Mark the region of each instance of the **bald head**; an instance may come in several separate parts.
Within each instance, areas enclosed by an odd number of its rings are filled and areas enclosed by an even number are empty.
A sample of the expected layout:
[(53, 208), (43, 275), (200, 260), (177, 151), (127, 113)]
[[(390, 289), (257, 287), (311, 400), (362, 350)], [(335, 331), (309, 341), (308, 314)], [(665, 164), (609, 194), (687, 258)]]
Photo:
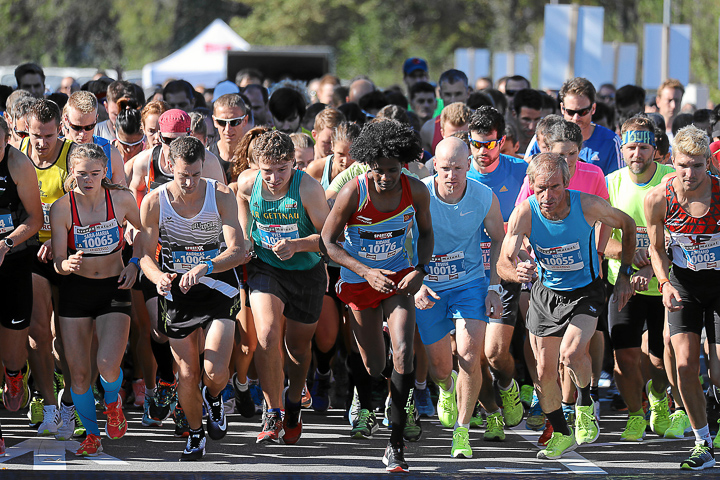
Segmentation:
[(364, 79), (359, 79), (351, 83), (349, 90), (348, 99), (348, 103), (358, 103), (361, 98), (368, 93), (375, 91), (375, 85), (371, 81)]
[(456, 137), (449, 137), (445, 138), (437, 144), (435, 152), (435, 161), (436, 165), (440, 161), (445, 161), (455, 163), (462, 163), (468, 161), (469, 153), (468, 145), (460, 139)]

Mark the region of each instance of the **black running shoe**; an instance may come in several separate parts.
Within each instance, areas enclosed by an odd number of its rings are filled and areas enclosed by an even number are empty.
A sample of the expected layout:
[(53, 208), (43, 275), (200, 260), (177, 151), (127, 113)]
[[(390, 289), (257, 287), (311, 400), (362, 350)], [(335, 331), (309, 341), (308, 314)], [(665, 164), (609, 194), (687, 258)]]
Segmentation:
[(236, 376), (234, 373), (232, 383), (235, 396), (235, 411), (246, 418), (252, 418), (256, 413), (256, 409), (249, 387), (244, 391), (239, 391)]
[(397, 447), (397, 448), (388, 443), (382, 460), (386, 467), (386, 471), (393, 473), (409, 472), (409, 467), (404, 458), (404, 446)]
[(214, 397), (210, 396), (208, 389), (204, 386), (202, 393), (203, 400), (205, 408), (208, 413), (207, 420), (207, 428), (209, 437), (214, 440), (220, 440), (227, 434), (227, 419), (225, 415), (223, 403), (221, 396)]
[(204, 431), (201, 427), (200, 432), (192, 432), (188, 438), (186, 446), (180, 458), (181, 461), (194, 461), (202, 459), (202, 458), (205, 453), (206, 439)]

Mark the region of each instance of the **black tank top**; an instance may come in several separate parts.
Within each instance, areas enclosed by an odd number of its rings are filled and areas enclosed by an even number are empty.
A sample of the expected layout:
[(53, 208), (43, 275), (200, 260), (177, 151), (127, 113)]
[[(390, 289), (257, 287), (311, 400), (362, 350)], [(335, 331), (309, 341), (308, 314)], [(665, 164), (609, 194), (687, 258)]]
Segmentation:
[(230, 182), (232, 170), (232, 161), (227, 161), (221, 157), (217, 141), (208, 146), (208, 150), (216, 156), (221, 166), (224, 171), (227, 181)]
[(158, 145), (153, 148), (151, 165), (148, 174), (148, 182), (149, 190), (153, 190), (158, 187), (173, 180), (173, 177), (165, 174), (162, 171), (159, 164), (159, 160), (162, 149), (162, 145)]
[[(29, 215), (22, 203), (18, 194), (17, 186), (13, 180), (9, 168), (9, 156), (11, 146), (8, 144), (5, 149), (3, 158), (0, 162), (0, 240), (5, 238), (29, 217)], [(16, 244), (8, 254), (18, 253), (26, 248), (26, 241), (21, 244)]]

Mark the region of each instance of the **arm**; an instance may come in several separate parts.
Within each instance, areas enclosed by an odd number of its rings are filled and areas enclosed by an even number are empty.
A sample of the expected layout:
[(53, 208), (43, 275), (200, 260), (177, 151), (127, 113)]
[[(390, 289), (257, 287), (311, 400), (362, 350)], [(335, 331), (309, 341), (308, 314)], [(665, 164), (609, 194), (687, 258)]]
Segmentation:
[(160, 295), (165, 296), (170, 292), (172, 282), (178, 274), (172, 273), (166, 273), (161, 271), (155, 257), (155, 250), (158, 243), (159, 233), (159, 212), (160, 208), (157, 191), (151, 193), (144, 198), (140, 208), (141, 228), (139, 233), (137, 242), (142, 250), (142, 255), (140, 258), (140, 264), (144, 274), (150, 281), (156, 284), (157, 291)]
[(120, 185), (127, 186), (127, 184), (124, 167), (124, 163), (121, 155), (115, 146), (110, 145), (111, 149), (111, 159), (112, 172), (111, 183)]
[(223, 185), (227, 183), (223, 169), (219, 161), (216, 156), (207, 150), (205, 152), (206, 156), (203, 164), (202, 175), (203, 177), (212, 179), (216, 180)]
[(522, 283), (530, 281), (537, 277), (534, 261), (530, 259), (523, 262), (518, 262), (518, 256), (520, 251), (524, 244), (524, 239), (529, 237), (532, 225), (532, 215), (529, 204), (527, 200), (515, 208), (508, 222), (508, 231), (504, 238), (497, 263), (497, 273), (501, 279), (515, 283)]
[(664, 306), (670, 311), (677, 311), (682, 308), (681, 299), (677, 290), (672, 286), (668, 280), (669, 271), (671, 263), (665, 248), (664, 221), (666, 213), (666, 204), (664, 192), (665, 181), (653, 189), (646, 195), (644, 202), (644, 211), (648, 226), (648, 234), (650, 243), (649, 254), (655, 275), (658, 279)]
[(82, 263), (82, 250), (68, 257), (68, 248), (67, 244), (68, 232), (71, 227), (69, 220), (71, 219), (70, 204), (67, 193), (65, 196), (54, 202), (50, 210), (50, 222), (52, 230), (55, 234), (51, 237), (53, 256), (53, 261), (55, 269), (60, 275), (67, 275), (79, 271)]
[[(417, 251), (418, 260), (416, 264), (422, 264), (427, 265), (432, 256), (434, 245), (434, 237), (430, 209), (430, 195), (427, 186), (418, 180), (411, 177), (408, 177), (412, 191), (413, 199), (413, 204), (415, 208), (415, 219), (418, 228)], [(414, 295), (421, 287), (426, 272), (415, 269), (403, 278), (398, 284), (398, 294), (405, 294)]]
[(320, 182), (322, 179), (323, 172), (327, 158), (323, 157), (324, 158), (313, 160), (305, 170), (306, 175), (307, 174), (317, 181)]
[(138, 204), (140, 204), (147, 191), (147, 187), (145, 181), (148, 165), (151, 160), (151, 156), (152, 150), (147, 150), (132, 158), (126, 165), (131, 165), (132, 170), (129, 173), (130, 180), (128, 185)]
[[(127, 230), (132, 230), (136, 231), (140, 229), (141, 225), (139, 209), (132, 193), (126, 190), (113, 190), (111, 193), (114, 205), (123, 212), (123, 220), (128, 222)], [(130, 262), (124, 268), (119, 276), (120, 289), (127, 289), (131, 288), (137, 279), (137, 272), (140, 267)], [(133, 257), (139, 259), (142, 252), (137, 242), (133, 242)]]
[[(494, 192), (492, 195), (492, 204), (490, 209), (484, 220), (485, 229), (491, 239), (490, 256), (490, 285), (497, 285), (501, 282), (497, 272), (497, 265), (505, 234), (505, 229), (499, 202)], [(500, 295), (494, 291), (488, 291), (485, 302), (486, 306), (486, 314), (494, 318), (499, 318), (502, 314), (502, 301)]]
[[(23, 206), (28, 214), (28, 218), (21, 225), (16, 225), (14, 229), (6, 238), (10, 238), (16, 246), (27, 240), (37, 233), (41, 227), (43, 222), (43, 215), (40, 198), (36, 171), (34, 167), (27, 157), (12, 147), (9, 151), (8, 166), (12, 176), (17, 186), (18, 195)], [(1, 265), (8, 248), (4, 242), (0, 242), (0, 263)]]

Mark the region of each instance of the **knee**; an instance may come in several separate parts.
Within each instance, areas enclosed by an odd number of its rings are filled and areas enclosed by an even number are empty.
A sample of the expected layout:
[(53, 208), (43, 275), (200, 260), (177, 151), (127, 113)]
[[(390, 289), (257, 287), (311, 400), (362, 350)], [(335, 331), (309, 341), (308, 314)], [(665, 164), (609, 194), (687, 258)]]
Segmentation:
[(566, 368), (573, 369), (582, 361), (585, 356), (584, 353), (577, 349), (567, 349), (560, 352), (560, 361)]
[[(227, 381), (229, 370), (227, 366), (213, 364), (205, 370), (205, 375), (208, 379), (211, 384), (216, 385), (221, 384)], [(199, 377), (199, 371), (198, 374)]]
[(678, 382), (681, 383), (690, 379), (697, 381), (699, 372), (699, 363), (691, 359), (687, 359), (682, 360), (678, 359), (677, 362)]
[(51, 345), (53, 339), (50, 324), (50, 322), (43, 318), (35, 318), (34, 315), (28, 330), (28, 335), (36, 345), (42, 345), (47, 346)]
[(113, 364), (106, 358), (98, 358), (97, 363), (98, 373), (106, 378), (113, 370), (117, 369), (117, 366)]
[(368, 373), (371, 377), (378, 377), (382, 374), (385, 369), (386, 365), (385, 358), (383, 357), (379, 357), (375, 358), (370, 358), (367, 360), (366, 369)]
[(394, 364), (399, 366), (403, 366), (406, 372), (412, 370), (413, 356), (413, 350), (412, 345), (405, 342), (403, 342), (395, 348), (394, 347), (393, 354), (393, 358)]
[(542, 368), (538, 365), (537, 373), (538, 383), (541, 385), (546, 385), (557, 384), (558, 374), (557, 368)]
[(270, 328), (257, 329), (257, 335), (256, 348), (265, 351), (273, 351), (277, 350), (280, 344), (282, 332), (277, 328), (274, 329)]
[(311, 351), (311, 341), (306, 341), (300, 342), (294, 341), (296, 342), (286, 342), (287, 350), (291, 357), (295, 359), (301, 363), (310, 355)]
[(71, 378), (72, 390), (76, 393), (80, 392), (81, 393), (86, 391), (90, 386), (90, 373), (89, 369), (82, 367), (84, 368), (76, 368), (71, 371)]
[(429, 360), (429, 366), (432, 377), (436, 380), (441, 380), (447, 378), (451, 374), (452, 366), (452, 361), (448, 361), (444, 359), (437, 355), (428, 356)]
[(245, 355), (252, 355), (255, 351), (257, 347), (258, 343), (257, 336), (252, 336), (244, 332), (242, 332), (240, 336), (240, 347), (242, 351)]
[(201, 379), (201, 373), (200, 366), (194, 362), (190, 364), (182, 362), (178, 367), (178, 373), (179, 377), (185, 385), (192, 385), (197, 386)]

